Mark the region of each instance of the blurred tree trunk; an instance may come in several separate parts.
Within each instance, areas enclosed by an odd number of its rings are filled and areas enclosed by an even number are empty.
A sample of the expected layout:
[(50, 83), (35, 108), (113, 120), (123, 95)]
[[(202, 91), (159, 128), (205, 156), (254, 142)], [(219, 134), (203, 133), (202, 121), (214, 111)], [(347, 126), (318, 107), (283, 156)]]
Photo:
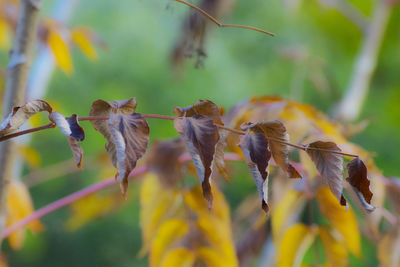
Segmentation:
[[(5, 93), (3, 107), (2, 119), (4, 120), (12, 110), (14, 106), (22, 105), (25, 99), (26, 85), (36, 37), (38, 20), (39, 16), (40, 0), (21, 0), (21, 5), (14, 45), (10, 55), (10, 61), (7, 68), (7, 72)], [(15, 146), (14, 141), (10, 140), (0, 143), (0, 242), (1, 244), (2, 234), (4, 230), (7, 212), (7, 202), (9, 185), (13, 174), (13, 165), (16, 155)]]
[(371, 21), (370, 21), (364, 36), (362, 45), (357, 57), (354, 68), (352, 77), (349, 86), (340, 102), (334, 112), (334, 116), (338, 119), (345, 122), (350, 122), (355, 120), (358, 118), (369, 89), (371, 79), (376, 67), (380, 49), (385, 33), (392, 8), (392, 4), (387, 0), (377, 0)]

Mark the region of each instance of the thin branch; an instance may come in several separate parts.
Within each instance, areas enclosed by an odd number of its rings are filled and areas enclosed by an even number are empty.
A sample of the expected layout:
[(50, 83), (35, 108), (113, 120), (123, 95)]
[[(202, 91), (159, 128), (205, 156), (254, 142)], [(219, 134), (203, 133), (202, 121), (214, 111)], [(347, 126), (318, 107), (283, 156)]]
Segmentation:
[(54, 128), (56, 127), (56, 124), (55, 124), (51, 122), (51, 123), (38, 127), (33, 128), (17, 132), (3, 136), (0, 137), (0, 142), (13, 138), (23, 135), (39, 131), (47, 129)]
[(218, 26), (222, 28), (226, 27), (235, 28), (241, 28), (255, 31), (263, 33), (271, 36), (275, 36), (275, 34), (261, 29), (249, 26), (240, 25), (228, 24), (223, 24), (219, 22), (219, 21), (209, 14), (200, 8), (185, 1), (181, 0), (172, 0), (183, 4), (184, 4), (195, 10), (207, 18), (211, 21)]
[[(358, 155), (351, 154), (338, 151), (324, 149), (309, 147), (302, 145), (298, 145), (287, 142), (280, 139), (272, 138), (266, 136), (266, 139), (273, 142), (276, 142), (290, 146), (304, 151), (309, 150), (314, 150), (332, 153), (350, 157), (358, 157)], [(0, 137), (0, 142), (11, 138), (30, 133), (50, 128), (54, 128), (56, 126), (52, 123), (46, 125), (14, 133), (6, 136)], [(174, 120), (178, 117), (164, 115), (150, 114), (140, 114), (146, 118), (150, 118), (170, 120)], [(86, 117), (79, 117), (77, 121), (100, 120), (105, 120), (109, 119), (109, 116), (88, 116)], [(215, 124), (218, 128), (226, 130), (239, 135), (245, 135), (246, 132), (228, 127), (223, 125)]]
[[(6, 228), (3, 234), (2, 238), (5, 238), (15, 231), (20, 229), (28, 224), (33, 221), (39, 219), (44, 216), (48, 214), (72, 203), (82, 198), (101, 190), (114, 184), (117, 182), (114, 176), (105, 180), (103, 180), (78, 191), (60, 199), (45, 206), (36, 211), (12, 225)], [(139, 175), (144, 174), (148, 170), (146, 166), (141, 166), (131, 171), (129, 175), (129, 180)], [(224, 160), (236, 161), (242, 159), (236, 154), (228, 153), (224, 155)], [(182, 162), (186, 162), (191, 160), (190, 155), (184, 154), (178, 159)]]

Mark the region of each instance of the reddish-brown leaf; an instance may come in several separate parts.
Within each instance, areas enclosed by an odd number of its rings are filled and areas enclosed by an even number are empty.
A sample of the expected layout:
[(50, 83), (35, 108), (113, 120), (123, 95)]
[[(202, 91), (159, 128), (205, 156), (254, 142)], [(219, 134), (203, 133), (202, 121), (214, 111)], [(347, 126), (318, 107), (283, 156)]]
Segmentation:
[(77, 116), (78, 115), (74, 114), (70, 117), (66, 118), (61, 114), (57, 112), (52, 112), (49, 117), (51, 121), (55, 123), (62, 133), (67, 136), (67, 139), (69, 144), (75, 160), (78, 168), (80, 168), (82, 160), (83, 152), (82, 148), (80, 146), (78, 141), (83, 141), (85, 137), (85, 134), (82, 127), (78, 123)]
[[(289, 156), (288, 158), (289, 150), (288, 145), (284, 144), (271, 140), (270, 139), (269, 146), (274, 160), (279, 167), (291, 178), (301, 178), (301, 176), (293, 166), (289, 164)], [(267, 120), (269, 121), (264, 121), (257, 124), (264, 132), (268, 138), (276, 139), (285, 142), (289, 142), (289, 136), (284, 125), (281, 121), (277, 120)]]
[(373, 194), (370, 190), (370, 182), (367, 177), (367, 169), (365, 165), (362, 160), (357, 157), (352, 160), (347, 164), (348, 176), (346, 179), (352, 186), (357, 196), (360, 200), (362, 205), (367, 211), (372, 212), (376, 208), (371, 205), (371, 201)]
[(149, 152), (147, 157), (146, 164), (151, 172), (153, 172), (157, 174), (163, 185), (171, 187), (175, 186), (178, 181), (182, 178), (182, 167), (179, 161), (179, 157), (184, 153), (185, 149), (185, 145), (181, 138), (177, 138), (172, 140), (161, 142), (156, 141), (152, 145)]
[(340, 201), (341, 205), (346, 206), (346, 201), (342, 194), (343, 188), (342, 180), (343, 174), (343, 156), (339, 154), (332, 153), (326, 150), (341, 152), (340, 148), (334, 143), (330, 142), (317, 141), (307, 145), (306, 151), (312, 160), (315, 165), (321, 176), (328, 185), (330, 189), (336, 198)]
[(210, 181), (212, 170), (212, 165), (215, 153), (215, 147), (219, 139), (218, 129), (214, 124), (212, 119), (207, 118), (201, 115), (194, 115), (191, 117), (183, 117), (175, 119), (174, 124), (177, 131), (184, 140), (193, 161), (203, 189), (203, 194), (209, 203), (210, 209), (212, 205), (211, 179)]
[(268, 200), (268, 170), (267, 170), (271, 156), (271, 153), (268, 147), (268, 141), (265, 136), (264, 132), (256, 125), (252, 125), (245, 136), (240, 136), (240, 141), (239, 145), (243, 153), (252, 176), (256, 184), (258, 190), (259, 196), (262, 201), (262, 207), (266, 213), (269, 211)]
[[(221, 110), (216, 104), (209, 100), (200, 100), (190, 106), (182, 108), (176, 106), (174, 111), (177, 116), (182, 117), (191, 117), (197, 114), (212, 119), (214, 123), (220, 125), (224, 125), (221, 118)], [(219, 135), (219, 140), (217, 144), (215, 150), (216, 150), (214, 159), (215, 165), (219, 173), (223, 175), (225, 179), (229, 182), (230, 180), (228, 173), (225, 166), (224, 157), (224, 151), (226, 144), (227, 131), (223, 129), (218, 129)]]
[(130, 99), (121, 101), (110, 101), (98, 100), (93, 103), (90, 113), (91, 116), (110, 116), (109, 120), (99, 120), (91, 121), (93, 125), (107, 140), (106, 148), (110, 155), (113, 164), (118, 170), (117, 176), (121, 184), (122, 194), (126, 195), (128, 184), (128, 178), (129, 174), (136, 166), (137, 160), (141, 158), (145, 152), (147, 148), (149, 137), (149, 128), (146, 119), (141, 115), (137, 113), (133, 113), (136, 107), (136, 101), (134, 97)]
[(14, 107), (13, 110), (5, 120), (1, 123), (0, 128), (0, 136), (14, 132), (18, 130), (20, 126), (28, 120), (32, 116), (39, 112), (46, 111), (51, 114), (52, 108), (46, 101), (40, 100), (32, 100), (20, 107)]

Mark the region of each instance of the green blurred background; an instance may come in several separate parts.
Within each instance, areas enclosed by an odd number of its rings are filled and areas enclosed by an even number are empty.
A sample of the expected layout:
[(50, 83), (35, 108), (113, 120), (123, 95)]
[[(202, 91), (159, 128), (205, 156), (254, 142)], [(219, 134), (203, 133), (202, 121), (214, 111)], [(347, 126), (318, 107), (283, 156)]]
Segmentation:
[[(91, 103), (97, 99), (116, 100), (137, 97), (138, 112), (171, 115), (174, 107), (190, 105), (199, 99), (210, 99), (227, 110), (235, 104), (252, 96), (276, 95), (310, 104), (329, 114), (342, 97), (352, 75), (356, 56), (362, 39), (362, 33), (355, 25), (336, 10), (320, 5), (318, 0), (298, 1), (237, 0), (232, 13), (224, 18), (223, 22), (255, 26), (276, 33), (276, 37), (271, 37), (255, 32), (237, 29), (215, 27), (210, 33), (206, 46), (208, 55), (204, 68), (194, 69), (194, 60), (188, 60), (180, 78), (175, 75), (170, 64), (170, 53), (180, 33), (182, 20), (189, 11), (188, 7), (171, 1), (141, 0), (87, 0), (79, 1), (69, 25), (73, 27), (83, 25), (90, 27), (107, 43), (108, 49), (99, 50), (99, 60), (91, 62), (77, 49), (73, 50), (74, 74), (68, 77), (58, 68), (52, 77), (45, 99), (57, 102), (65, 116), (74, 113), (84, 116), (88, 115)], [(29, 234), (24, 247), (18, 251), (6, 250), (10, 266), (147, 266), (147, 259), (138, 259), (137, 254), (141, 246), (141, 233), (139, 223), (138, 183), (131, 183), (131, 187), (135, 187), (126, 202), (118, 210), (93, 221), (74, 232), (65, 231), (64, 225), (70, 214), (66, 207), (42, 218), (46, 230), (36, 235)], [(400, 176), (398, 153), (400, 142), (400, 14), (398, 6), (393, 11), (379, 56), (377, 70), (373, 76), (368, 96), (358, 121), (369, 120), (369, 125), (363, 132), (353, 137), (353, 141), (368, 150), (376, 153), (376, 162), (386, 176)], [(98, 180), (99, 170), (85, 170), (80, 172), (44, 183), (31, 189), (36, 209)], [(67, 142), (61, 134), (53, 130), (33, 134), (32, 146), (41, 153), (43, 167), (71, 158)], [(241, 166), (234, 165), (232, 169), (232, 184), (225, 187), (226, 197), (233, 206), (256, 188)], [(105, 140), (85, 121), (86, 141), (82, 144), (86, 158), (103, 152)], [(150, 120), (151, 140), (162, 139), (177, 136), (171, 121)], [(363, 244), (363, 259), (357, 261), (358, 266), (377, 266), (375, 253), (369, 253), (371, 245), (366, 240)], [(350, 1), (367, 16), (371, 15), (375, 0), (354, 0)], [(46, 0), (41, 17), (49, 17), (55, 1)], [(2, 55), (2, 65), (6, 67), (7, 59)], [(322, 79), (322, 84), (314, 83), (314, 79)]]

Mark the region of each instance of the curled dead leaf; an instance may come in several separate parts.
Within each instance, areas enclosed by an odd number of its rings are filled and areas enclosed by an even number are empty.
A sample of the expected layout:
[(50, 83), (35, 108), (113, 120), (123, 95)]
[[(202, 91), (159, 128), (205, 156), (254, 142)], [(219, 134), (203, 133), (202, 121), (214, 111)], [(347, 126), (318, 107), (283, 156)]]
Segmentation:
[[(225, 125), (222, 121), (221, 114), (221, 110), (216, 104), (209, 100), (200, 100), (190, 106), (181, 108), (182, 107), (175, 107), (174, 111), (177, 116), (182, 117), (191, 117), (197, 114), (212, 119), (215, 124), (220, 125)], [(216, 145), (215, 150), (215, 155), (214, 159), (215, 165), (219, 173), (223, 175), (225, 179), (229, 182), (230, 180), (228, 173), (225, 166), (224, 155), (224, 151), (226, 144), (226, 139), (228, 132), (223, 129), (218, 129), (219, 139)]]
[(367, 169), (365, 165), (362, 160), (357, 157), (352, 160), (347, 164), (348, 176), (350, 176), (346, 179), (351, 185), (362, 205), (367, 211), (371, 212), (375, 210), (375, 207), (371, 205), (371, 201), (373, 194), (370, 190), (370, 182), (367, 177)]
[(63, 115), (57, 112), (52, 112), (49, 117), (51, 121), (55, 123), (62, 133), (67, 136), (67, 139), (75, 160), (78, 168), (81, 168), (82, 162), (83, 151), (78, 141), (84, 141), (85, 135), (83, 128), (78, 124), (77, 116), (78, 115), (74, 114), (70, 117), (65, 118)]
[(136, 103), (136, 99), (132, 98), (121, 101), (110, 101), (98, 100), (93, 103), (90, 113), (91, 116), (109, 116), (109, 120), (99, 120), (91, 121), (93, 125), (107, 140), (106, 149), (109, 153), (113, 164), (118, 170), (117, 176), (121, 184), (121, 191), (125, 196), (127, 191), (129, 174), (136, 166), (137, 160), (143, 156), (147, 148), (149, 137), (149, 127), (145, 118), (141, 114), (135, 113)]
[(316, 141), (316, 142), (311, 143), (306, 146), (306, 151), (312, 160), (321, 176), (328, 185), (330, 189), (336, 198), (340, 201), (341, 205), (346, 206), (346, 201), (342, 194), (343, 188), (342, 180), (343, 172), (343, 156), (339, 154), (332, 153), (326, 150), (336, 151), (340, 152), (340, 149), (335, 143), (331, 142)]
[(50, 105), (45, 101), (41, 100), (32, 100), (27, 102), (27, 103), (20, 107), (14, 107), (12, 112), (9, 115), (0, 125), (0, 136), (14, 132), (18, 130), (20, 126), (21, 126), (31, 117), (37, 113), (44, 111), (51, 113), (52, 109)]
[(215, 147), (219, 139), (218, 129), (214, 124), (212, 119), (197, 114), (190, 117), (181, 117), (174, 120), (174, 125), (179, 134), (183, 138), (194, 163), (203, 189), (203, 195), (207, 200), (211, 209), (212, 199), (211, 185), (210, 181), (215, 152)]
[(265, 136), (262, 130), (256, 125), (252, 125), (247, 134), (243, 136), (240, 136), (240, 141), (239, 145), (243, 153), (247, 163), (249, 169), (258, 189), (259, 196), (262, 201), (262, 207), (265, 212), (269, 212), (268, 199), (268, 170), (267, 170), (271, 154), (268, 147), (268, 141)]

